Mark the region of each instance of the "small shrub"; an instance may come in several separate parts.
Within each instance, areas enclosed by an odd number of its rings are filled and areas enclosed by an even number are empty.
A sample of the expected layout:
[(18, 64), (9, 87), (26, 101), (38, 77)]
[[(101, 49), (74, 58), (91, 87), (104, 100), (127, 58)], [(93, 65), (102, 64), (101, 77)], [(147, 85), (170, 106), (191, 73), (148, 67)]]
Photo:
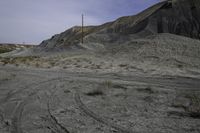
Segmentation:
[(64, 93), (70, 93), (70, 91), (68, 90), (64, 90)]
[(151, 94), (154, 93), (154, 92), (151, 87), (147, 87), (145, 88), (137, 89), (137, 91)]
[(63, 66), (63, 69), (67, 69), (68, 67), (67, 66)]
[(96, 65), (96, 69), (101, 69), (101, 65)]
[(40, 66), (38, 62), (34, 65), (37, 67), (39, 67)]
[(179, 68), (183, 68), (183, 65), (182, 64), (178, 64), (177, 67)]
[(94, 90), (90, 92), (86, 93), (86, 95), (91, 96), (95, 96), (104, 95), (103, 91), (99, 89), (95, 89), (97, 90)]
[(52, 66), (55, 66), (56, 63), (54, 62), (50, 62), (51, 67)]
[(181, 112), (182, 111), (173, 111), (169, 112), (169, 114), (173, 114), (174, 115), (190, 117), (198, 119), (200, 119), (200, 98), (199, 94), (193, 93), (195, 92), (189, 92), (191, 93), (178, 94), (174, 100), (173, 99), (172, 107), (177, 108), (181, 108), (185, 110)]
[(119, 64), (119, 67), (127, 67), (129, 65), (127, 64)]
[(190, 114), (191, 117), (196, 117), (200, 118), (200, 96), (196, 94), (190, 94), (192, 95), (188, 95), (187, 98), (189, 98), (190, 102), (190, 105), (184, 109)]

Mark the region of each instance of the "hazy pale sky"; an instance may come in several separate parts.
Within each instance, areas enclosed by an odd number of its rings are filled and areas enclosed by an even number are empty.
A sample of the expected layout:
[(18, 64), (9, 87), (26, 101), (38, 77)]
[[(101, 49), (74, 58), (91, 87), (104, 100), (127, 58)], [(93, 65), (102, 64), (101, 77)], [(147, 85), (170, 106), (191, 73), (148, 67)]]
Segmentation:
[(77, 25), (81, 25), (81, 14), (83, 13), (85, 16), (85, 21), (86, 25), (96, 25), (100, 24), (117, 19), (117, 18), (122, 16), (133, 15), (145, 9), (158, 2), (160, 0), (0, 0), (0, 43), (24, 43), (38, 44), (42, 41), (50, 37), (55, 34), (62, 32), (71, 27)]

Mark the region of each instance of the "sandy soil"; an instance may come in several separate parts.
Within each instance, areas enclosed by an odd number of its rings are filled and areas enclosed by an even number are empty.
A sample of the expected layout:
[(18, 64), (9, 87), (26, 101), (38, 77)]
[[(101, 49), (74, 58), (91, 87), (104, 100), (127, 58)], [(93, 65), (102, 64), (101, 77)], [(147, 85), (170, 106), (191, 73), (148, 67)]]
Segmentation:
[(200, 84), (200, 79), (196, 78), (188, 78), (172, 76), (154, 76), (137, 73), (126, 74), (114, 73), (75, 72), (59, 69), (34, 68), (20, 67), (5, 65), (7, 66), (0, 65), (0, 132), (5, 133), (95, 133), (110, 133), (114, 132), (131, 133), (139, 132), (170, 133), (196, 133), (200, 132), (200, 118), (199, 113), (200, 107), (199, 96), (200, 92), (199, 88)]

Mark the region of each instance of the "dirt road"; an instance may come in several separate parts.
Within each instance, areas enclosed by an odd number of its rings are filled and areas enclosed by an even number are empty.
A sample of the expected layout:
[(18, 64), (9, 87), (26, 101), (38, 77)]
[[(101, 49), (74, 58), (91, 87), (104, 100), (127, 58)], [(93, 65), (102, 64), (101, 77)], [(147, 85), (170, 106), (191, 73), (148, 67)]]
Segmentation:
[(40, 69), (8, 67), (0, 66), (0, 132), (5, 133), (42, 133), (47, 132), (52, 133), (75, 133), (79, 132), (91, 133), (95, 132), (99, 133), (104, 132), (162, 132), (200, 132), (200, 122), (199, 117), (193, 117), (191, 112), (187, 111), (192, 101), (189, 97), (200, 93), (200, 79), (167, 76), (163, 77), (153, 77), (150, 75), (130, 75), (110, 73), (99, 74), (95, 73), (74, 73), (61, 70), (51, 69)]

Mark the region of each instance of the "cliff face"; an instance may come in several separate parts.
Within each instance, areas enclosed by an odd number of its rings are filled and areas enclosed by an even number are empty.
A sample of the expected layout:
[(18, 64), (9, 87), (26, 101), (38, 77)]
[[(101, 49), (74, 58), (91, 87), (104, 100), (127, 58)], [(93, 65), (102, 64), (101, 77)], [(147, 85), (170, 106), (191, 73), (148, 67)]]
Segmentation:
[[(175, 1), (167, 1), (161, 2), (155, 5), (136, 15), (130, 16), (122, 17), (113, 22), (111, 22), (98, 26), (89, 26), (84, 28), (84, 36), (85, 42), (105, 43), (114, 42), (125, 36), (133, 36), (143, 37), (154, 34), (161, 33), (170, 33), (189, 37), (193, 38), (200, 39), (200, 4), (199, 0), (177, 0)], [(73, 48), (76, 44), (80, 43), (81, 37), (81, 27), (76, 26), (60, 34), (54, 36), (50, 39), (43, 41), (40, 46), (44, 48), (51, 49), (63, 47), (66, 48)]]
[(200, 1), (198, 0), (174, 0), (173, 2), (172, 0), (172, 5), (165, 6), (165, 7), (161, 9), (151, 17), (151, 21), (157, 21), (157, 32), (160, 33), (169, 33), (186, 36), (188, 37), (200, 39)]

